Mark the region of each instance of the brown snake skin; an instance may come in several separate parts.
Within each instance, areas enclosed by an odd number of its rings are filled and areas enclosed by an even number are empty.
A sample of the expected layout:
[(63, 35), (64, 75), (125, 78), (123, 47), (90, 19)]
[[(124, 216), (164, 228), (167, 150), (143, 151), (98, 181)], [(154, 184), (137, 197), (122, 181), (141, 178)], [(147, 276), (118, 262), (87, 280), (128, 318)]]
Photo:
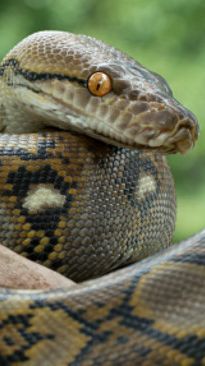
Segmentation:
[[(80, 283), (74, 287), (47, 291), (0, 289), (0, 365), (57, 365), (61, 366), (96, 365), (175, 365), (190, 366), (205, 365), (205, 231), (169, 249), (175, 224), (175, 193), (173, 180), (163, 153), (184, 152), (194, 144), (198, 134), (198, 124), (193, 114), (175, 100), (167, 83), (158, 75), (149, 71), (125, 54), (90, 37), (61, 32), (39, 32), (25, 39), (9, 52), (0, 65), (0, 124), (2, 133), (0, 139), (0, 242), (19, 253), (59, 272)], [(112, 87), (109, 93), (101, 97), (93, 95), (88, 89), (88, 78), (97, 71), (105, 73), (110, 77)]]

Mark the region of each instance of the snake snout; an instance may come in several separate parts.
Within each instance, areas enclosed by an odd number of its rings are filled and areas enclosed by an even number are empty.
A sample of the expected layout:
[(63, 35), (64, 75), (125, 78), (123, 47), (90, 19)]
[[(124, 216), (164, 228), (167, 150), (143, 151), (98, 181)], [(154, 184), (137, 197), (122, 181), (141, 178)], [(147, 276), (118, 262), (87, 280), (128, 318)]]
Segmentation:
[(149, 145), (153, 147), (158, 147), (162, 150), (168, 153), (173, 153), (177, 152), (184, 153), (188, 150), (193, 147), (198, 136), (198, 125), (196, 117), (192, 114), (186, 111), (186, 113), (177, 113), (170, 110), (166, 110), (162, 112), (158, 112), (158, 120), (155, 126), (155, 130), (156, 132), (153, 137), (149, 142)]
[(193, 147), (198, 137), (199, 131), (199, 127), (197, 119), (195, 115), (190, 111), (174, 100), (174, 104), (179, 108), (173, 109), (173, 113), (175, 116), (175, 125), (167, 141), (170, 146), (170, 152), (176, 152), (185, 153), (189, 149)]
[(193, 146), (198, 136), (198, 125), (196, 117), (191, 112), (180, 105), (177, 109), (175, 104), (171, 105), (172, 101), (168, 102), (160, 101), (137, 101), (134, 109), (133, 110), (133, 117), (130, 122), (120, 126), (123, 129), (122, 134), (132, 140), (132, 146), (143, 147), (150, 149), (158, 149), (161, 151), (168, 153), (173, 153), (177, 152), (184, 153)]

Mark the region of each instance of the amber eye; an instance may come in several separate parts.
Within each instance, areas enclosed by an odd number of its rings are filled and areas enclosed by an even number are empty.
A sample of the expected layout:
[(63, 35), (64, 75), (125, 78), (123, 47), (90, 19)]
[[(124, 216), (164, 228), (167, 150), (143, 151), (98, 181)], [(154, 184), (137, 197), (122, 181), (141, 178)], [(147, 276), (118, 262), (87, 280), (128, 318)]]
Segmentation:
[(88, 82), (88, 88), (90, 92), (91, 93), (96, 96), (100, 96), (101, 97), (109, 93), (112, 89), (112, 85), (111, 80), (109, 76), (103, 72), (95, 72), (89, 77)]

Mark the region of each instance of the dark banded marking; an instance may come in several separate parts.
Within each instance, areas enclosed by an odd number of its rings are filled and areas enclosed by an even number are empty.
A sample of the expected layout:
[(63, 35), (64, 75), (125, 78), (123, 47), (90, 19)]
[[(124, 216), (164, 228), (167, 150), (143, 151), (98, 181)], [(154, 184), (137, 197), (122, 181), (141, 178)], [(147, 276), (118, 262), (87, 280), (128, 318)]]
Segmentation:
[(199, 265), (205, 266), (205, 253), (195, 253), (191, 252), (193, 253), (187, 253), (177, 256), (173, 258), (170, 259), (174, 262), (176, 262), (189, 263)]
[(53, 73), (48, 73), (44, 72), (42, 73), (38, 73), (31, 71), (27, 70), (23, 70), (20, 66), (18, 61), (14, 59), (9, 59), (0, 66), (0, 76), (3, 76), (6, 68), (10, 66), (13, 67), (14, 71), (15, 74), (19, 74), (23, 76), (26, 80), (31, 81), (45, 81), (55, 79), (62, 80), (66, 80), (72, 82), (76, 82), (82, 86), (87, 88), (87, 80), (81, 79), (74, 76), (67, 76), (63, 74)]
[(9, 342), (12, 352), (4, 356), (0, 356), (0, 362), (2, 361), (1, 365), (7, 366), (15, 364), (19, 362), (24, 362), (29, 361), (29, 357), (26, 353), (34, 346), (45, 340), (55, 341), (55, 335), (49, 333), (43, 334), (39, 332), (31, 331), (30, 329), (32, 325), (32, 321), (33, 315), (31, 314), (21, 314), (19, 315), (11, 315), (0, 323), (0, 330), (8, 326), (8, 327), (14, 324), (16, 325), (17, 332), (21, 341), (17, 349), (15, 346), (14, 340), (12, 336), (3, 339), (6, 346), (7, 346)]

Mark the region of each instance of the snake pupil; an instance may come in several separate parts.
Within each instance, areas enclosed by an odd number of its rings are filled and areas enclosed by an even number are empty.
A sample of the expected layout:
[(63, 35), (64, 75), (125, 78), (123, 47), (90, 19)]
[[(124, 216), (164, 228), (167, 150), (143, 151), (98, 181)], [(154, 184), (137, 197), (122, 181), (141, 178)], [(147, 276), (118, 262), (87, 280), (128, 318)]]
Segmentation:
[(99, 90), (101, 87), (102, 83), (100, 82), (99, 81), (96, 87), (96, 91), (100, 91)]

